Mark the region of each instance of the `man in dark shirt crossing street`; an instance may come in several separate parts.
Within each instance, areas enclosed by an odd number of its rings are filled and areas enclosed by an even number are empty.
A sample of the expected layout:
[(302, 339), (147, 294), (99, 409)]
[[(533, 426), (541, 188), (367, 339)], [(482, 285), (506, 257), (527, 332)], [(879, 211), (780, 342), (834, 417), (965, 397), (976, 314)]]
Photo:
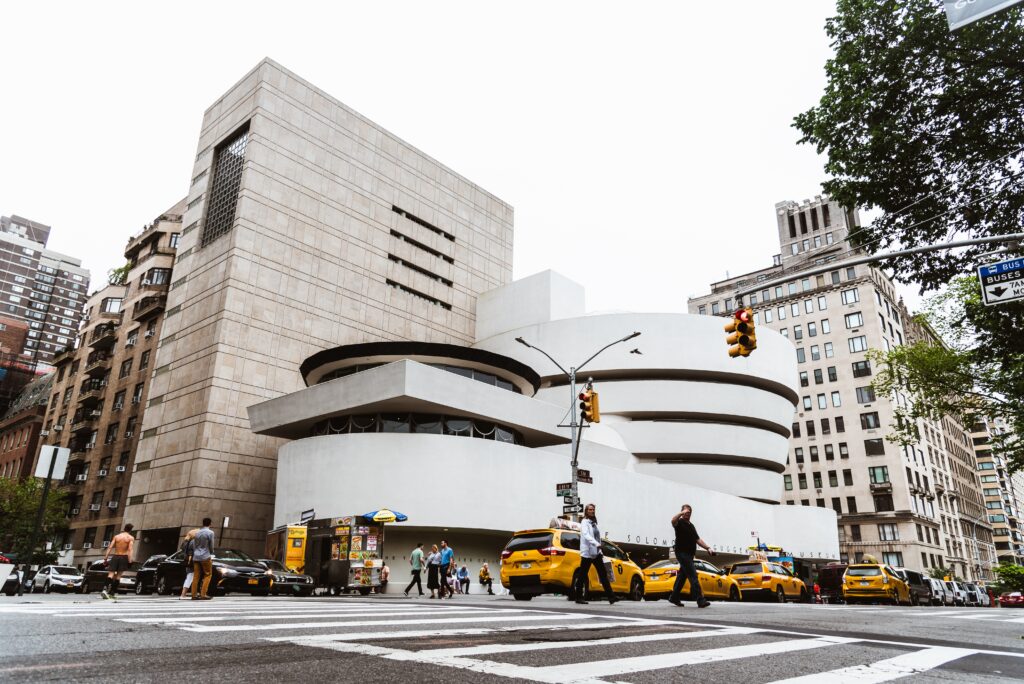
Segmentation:
[(671, 523), (675, 531), (675, 551), (680, 567), (668, 602), (680, 607), (684, 606), (680, 599), (681, 590), (687, 579), (690, 584), (690, 594), (697, 602), (698, 607), (705, 608), (711, 604), (703, 594), (694, 564), (694, 558), (697, 545), (701, 546), (713, 556), (715, 552), (700, 537), (695, 527), (690, 521), (692, 507), (688, 504), (682, 506), (681, 512), (672, 517)]

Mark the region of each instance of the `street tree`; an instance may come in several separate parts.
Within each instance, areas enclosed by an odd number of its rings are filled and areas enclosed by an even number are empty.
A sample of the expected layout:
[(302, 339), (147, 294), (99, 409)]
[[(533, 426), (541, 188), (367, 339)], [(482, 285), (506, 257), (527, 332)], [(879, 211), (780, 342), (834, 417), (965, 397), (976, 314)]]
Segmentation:
[(997, 581), (992, 587), (993, 591), (998, 593), (1020, 591), (1024, 592), (1024, 567), (1011, 563), (1005, 562), (993, 568), (993, 572), (997, 575)]
[(872, 387), (877, 395), (892, 396), (899, 392), (909, 395), (910, 402), (894, 402), (895, 419), (888, 439), (907, 446), (919, 441), (918, 419), (939, 420), (948, 414), (966, 427), (982, 417), (1003, 419), (1013, 431), (993, 435), (991, 445), (992, 454), (1003, 457), (1011, 471), (1024, 469), (1024, 410), (1024, 352), (1019, 340), (1011, 339), (1014, 327), (1005, 309), (986, 306), (982, 303), (977, 277), (963, 276), (953, 280), (947, 289), (927, 300), (924, 311), (910, 325), (929, 326), (942, 342), (925, 339), (887, 351), (871, 350), (867, 354), (875, 369)]
[(54, 563), (57, 558), (57, 551), (44, 551), (42, 541), (55, 539), (67, 529), (67, 496), (63, 491), (51, 489), (48, 495), (42, 530), (35, 550), (30, 548), (43, 488), (43, 480), (31, 477), (20, 480), (0, 477), (0, 549), (14, 554), (19, 563), (41, 564)]
[[(1020, 232), (1024, 210), (1024, 13), (1020, 6), (988, 17), (951, 33), (939, 0), (837, 0), (837, 14), (824, 27), (836, 53), (825, 65), (827, 81), (820, 103), (794, 118), (802, 142), (827, 155), (825, 191), (846, 206), (881, 210), (881, 217), (851, 234), (851, 242), (873, 253), (897, 248), (942, 243), (954, 238), (985, 237)], [(898, 281), (919, 283), (923, 290), (936, 289), (971, 268), (980, 254), (992, 248), (983, 246), (919, 254), (886, 261)]]

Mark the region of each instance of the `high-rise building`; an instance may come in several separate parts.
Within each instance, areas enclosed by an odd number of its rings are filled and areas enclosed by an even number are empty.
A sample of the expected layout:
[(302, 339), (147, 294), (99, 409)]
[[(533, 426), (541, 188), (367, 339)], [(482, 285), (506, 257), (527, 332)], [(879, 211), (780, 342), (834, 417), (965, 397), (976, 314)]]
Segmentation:
[(981, 483), (986, 515), (991, 525), (998, 561), (1024, 565), (1024, 544), (1020, 524), (1020, 507), (1024, 499), (1021, 479), (1009, 473), (1007, 464), (1002, 456), (993, 452), (993, 441), (1013, 435), (1005, 420), (978, 414), (970, 430)]
[(29, 327), (23, 349), (17, 351), (24, 361), (49, 365), (57, 352), (73, 342), (83, 315), (83, 305), (87, 295), (90, 281), (89, 271), (82, 268), (80, 260), (46, 248), (51, 227), (15, 215), (0, 217), (0, 315), (27, 322)]
[(102, 556), (113, 535), (121, 529), (146, 400), (153, 371), (155, 352), (170, 282), (176, 246), (180, 231), (184, 199), (130, 239), (124, 251), (126, 270), (105, 287), (91, 294), (86, 303), (85, 318), (76, 348), (69, 347), (55, 357), (56, 376), (46, 415), (47, 443), (72, 449), (64, 485), (70, 490), (69, 527), (64, 539), (58, 540), (63, 562), (83, 565)]
[(182, 533), (208, 516), (219, 524), (227, 519), (220, 544), (259, 553), (272, 523), (279, 438), (251, 433), (246, 407), (302, 388), (301, 362), (316, 352), (344, 344), (389, 340), (472, 344), (476, 296), (511, 280), (512, 207), (269, 59), (263, 61), (211, 105), (203, 120), (178, 252), (126, 514), (141, 532), (141, 550), (175, 547)]
[[(690, 313), (730, 316), (741, 305), (753, 307), (757, 324), (779, 331), (794, 344), (801, 394), (790, 432), (790, 455), (784, 478), (784, 499), (788, 505), (831, 507), (838, 515), (841, 560), (855, 562), (870, 554), (889, 564), (921, 570), (952, 566), (962, 577), (985, 578), (984, 563), (972, 563), (970, 554), (983, 558), (994, 551), (967, 434), (952, 418), (927, 427), (919, 444), (904, 446), (885, 440), (896, 409), (907, 397), (877, 397), (870, 386), (874, 368), (865, 353), (870, 349), (889, 350), (920, 334), (889, 279), (879, 268), (846, 263), (863, 254), (846, 240), (859, 226), (858, 215), (826, 197), (818, 196), (812, 201), (779, 203), (775, 206), (780, 250), (771, 267), (712, 283), (710, 294), (689, 299)], [(808, 273), (835, 265), (824, 273)]]

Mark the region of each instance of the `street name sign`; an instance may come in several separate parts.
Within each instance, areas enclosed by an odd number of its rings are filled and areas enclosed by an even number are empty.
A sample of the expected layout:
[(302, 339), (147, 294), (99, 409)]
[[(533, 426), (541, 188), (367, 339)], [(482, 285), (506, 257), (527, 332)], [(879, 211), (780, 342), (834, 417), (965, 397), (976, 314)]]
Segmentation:
[(577, 478), (579, 482), (583, 483), (592, 484), (593, 480), (590, 474), (589, 470), (579, 469), (577, 471)]
[(944, 0), (945, 9), (950, 30), (953, 31), (980, 19), (1010, 7), (1022, 1), (1020, 0)]
[(1024, 300), (1024, 258), (1017, 258), (978, 267), (978, 275), (981, 285), (984, 304), (990, 306), (1012, 301)]
[(572, 483), (560, 483), (556, 485), (556, 496), (562, 497), (564, 496), (568, 496), (572, 494)]

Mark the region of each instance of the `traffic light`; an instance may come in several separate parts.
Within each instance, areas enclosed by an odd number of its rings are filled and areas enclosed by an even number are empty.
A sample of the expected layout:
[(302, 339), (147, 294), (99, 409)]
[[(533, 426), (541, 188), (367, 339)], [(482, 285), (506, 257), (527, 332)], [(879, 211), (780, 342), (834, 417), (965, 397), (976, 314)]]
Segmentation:
[(596, 423), (600, 422), (599, 402), (598, 393), (588, 386), (585, 390), (580, 393), (580, 407), (582, 418), (590, 423)]
[(756, 347), (755, 323), (752, 309), (748, 308), (739, 309), (735, 312), (732, 320), (724, 326), (724, 330), (729, 334), (726, 339), (726, 343), (731, 346), (728, 353), (730, 357), (742, 356), (747, 357)]

